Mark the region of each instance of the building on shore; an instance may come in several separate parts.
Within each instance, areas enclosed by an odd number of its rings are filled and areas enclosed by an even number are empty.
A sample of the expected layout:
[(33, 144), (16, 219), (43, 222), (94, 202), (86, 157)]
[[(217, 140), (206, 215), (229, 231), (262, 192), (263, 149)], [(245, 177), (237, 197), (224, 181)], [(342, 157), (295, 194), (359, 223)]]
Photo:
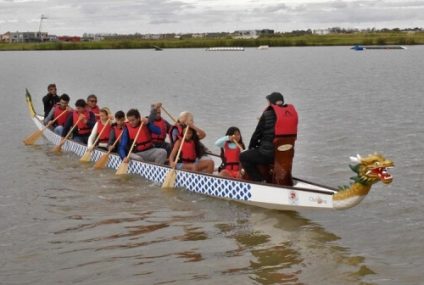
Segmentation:
[(43, 32), (20, 32), (16, 31), (18, 32), (8, 32), (0, 36), (2, 37), (0, 38), (2, 42), (15, 43), (39, 42), (48, 41), (49, 37), (47, 33)]

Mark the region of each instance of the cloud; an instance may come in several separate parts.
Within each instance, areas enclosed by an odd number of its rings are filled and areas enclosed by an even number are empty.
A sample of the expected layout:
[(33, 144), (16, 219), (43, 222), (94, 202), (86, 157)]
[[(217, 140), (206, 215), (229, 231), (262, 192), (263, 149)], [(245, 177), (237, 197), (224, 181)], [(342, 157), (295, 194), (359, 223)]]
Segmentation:
[(241, 29), (270, 28), (278, 30), (287, 30), (311, 28), (324, 28), (332, 26), (365, 27), (397, 27), (424, 26), (424, 1), (379, 0), (375, 1), (363, 0), (332, 0), (328, 1), (310, 0), (303, 1), (287, 0), (282, 3), (278, 0), (264, 0), (260, 1), (244, 0), (150, 0), (137, 1), (131, 0), (94, 0), (88, 1), (66, 0), (0, 0), (0, 18), (2, 22), (0, 33), (10, 30), (37, 30), (41, 13), (49, 17), (42, 26), (50, 33), (63, 34), (81, 34), (85, 32), (133, 33), (138, 32), (144, 33), (230, 31)]

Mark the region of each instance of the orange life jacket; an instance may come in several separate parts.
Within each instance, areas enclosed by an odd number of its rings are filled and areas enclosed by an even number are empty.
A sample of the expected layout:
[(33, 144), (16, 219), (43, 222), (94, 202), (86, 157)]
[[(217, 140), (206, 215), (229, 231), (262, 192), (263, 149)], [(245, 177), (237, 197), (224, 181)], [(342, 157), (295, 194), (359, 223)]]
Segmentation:
[[(69, 112), (67, 109), (63, 110), (61, 109), (59, 104), (56, 104), (54, 108), (54, 110), (53, 119), (57, 118), (60, 114), (61, 116), (60, 118), (56, 120), (55, 124), (58, 126), (64, 126), (67, 120), (67, 119)], [(62, 115), (61, 115), (64, 111), (66, 113)]]
[[(144, 124), (140, 132), (134, 148), (138, 152), (146, 150), (152, 148), (153, 146), (150, 132), (147, 126)], [(128, 122), (126, 126), (128, 130), (130, 143), (132, 143), (134, 140), (136, 136), (139, 126), (135, 127), (136, 128), (132, 127)]]
[(229, 142), (225, 142), (223, 149), (224, 149), (225, 169), (230, 170), (239, 170), (239, 166), (240, 162), (239, 158), (240, 154), (240, 149), (241, 148), (237, 147), (234, 149), (230, 148), (228, 144), (229, 144)]
[(298, 117), (296, 110), (294, 106), (290, 104), (284, 106), (272, 105), (271, 106), (275, 112), (276, 116), (275, 131), (275, 136), (297, 135)]
[[(120, 136), (123, 131), (124, 128), (122, 128), (124, 127), (120, 128), (116, 125), (114, 126), (113, 127), (113, 128), (115, 136), (115, 140)], [(118, 140), (121, 141), (121, 138)]]
[[(179, 124), (174, 124), (176, 125), (172, 126), (169, 132), (170, 140), (172, 145), (174, 145), (177, 140), (182, 138), (183, 134), (183, 127)], [(175, 137), (175, 141), (172, 135), (173, 132), (175, 128), (176, 129), (178, 130), (178, 135), (176, 139)]]
[(167, 132), (167, 125), (165, 120), (161, 118), (160, 120), (156, 120), (152, 123), (156, 126), (160, 128), (161, 132), (161, 134), (160, 135), (152, 133), (151, 135), (153, 144), (154, 143), (162, 143), (165, 141)]
[[(108, 142), (110, 136), (111, 128), (112, 128), (110, 124), (108, 124), (105, 126), (100, 120), (98, 121), (97, 136), (99, 136), (101, 132), (102, 132), (101, 136), (100, 135), (99, 142), (105, 143), (103, 142)], [(106, 128), (103, 132), (102, 131), (105, 127)]]
[(192, 140), (188, 141), (184, 141), (184, 143), (181, 150), (180, 158), (179, 162), (187, 163), (191, 163), (195, 162), (197, 157), (195, 144), (196, 143)]
[(87, 106), (87, 109), (95, 114), (96, 123), (97, 122), (101, 121), (100, 120), (100, 115), (99, 117), (100, 112), (100, 108), (96, 105), (96, 106), (92, 108)]
[[(82, 121), (80, 121), (77, 126), (77, 130), (79, 135), (87, 135), (91, 133), (91, 129), (87, 124)], [(74, 124), (78, 121), (79, 117), (79, 113), (76, 111), (74, 111), (73, 114), (73, 124)], [(87, 120), (87, 122), (90, 118), (90, 111), (87, 111), (87, 110), (83, 112), (83, 114)]]
[(91, 108), (92, 107), (88, 107), (89, 111), (93, 112), (95, 115), (99, 115), (100, 111), (100, 109), (97, 105), (93, 107)]

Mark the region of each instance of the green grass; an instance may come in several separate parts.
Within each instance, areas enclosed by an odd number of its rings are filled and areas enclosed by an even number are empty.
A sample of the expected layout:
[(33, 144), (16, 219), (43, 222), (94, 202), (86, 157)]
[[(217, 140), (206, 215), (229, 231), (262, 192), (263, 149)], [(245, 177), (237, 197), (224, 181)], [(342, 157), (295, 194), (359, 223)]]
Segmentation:
[(415, 45), (424, 44), (424, 32), (418, 32), (414, 34), (409, 34), (401, 32), (393, 32), (387, 33), (378, 32), (374, 33), (333, 34), (327, 35), (314, 35), (310, 34), (302, 35), (293, 35), (289, 34), (277, 35), (270, 37), (263, 37), (256, 39), (233, 39), (228, 37), (218, 38), (190, 38), (172, 39), (150, 40), (137, 39), (125, 40), (106, 40), (94, 42), (83, 42), (75, 43), (57, 42), (35, 43), (0, 43), (0, 51), (37, 50), (77, 50), (100, 49), (149, 49), (158, 46), (162, 48), (202, 48), (223, 46), (228, 47), (238, 46), (243, 47), (256, 47), (260, 45), (268, 45), (274, 47), (307, 46), (350, 46), (355, 44), (368, 45)]

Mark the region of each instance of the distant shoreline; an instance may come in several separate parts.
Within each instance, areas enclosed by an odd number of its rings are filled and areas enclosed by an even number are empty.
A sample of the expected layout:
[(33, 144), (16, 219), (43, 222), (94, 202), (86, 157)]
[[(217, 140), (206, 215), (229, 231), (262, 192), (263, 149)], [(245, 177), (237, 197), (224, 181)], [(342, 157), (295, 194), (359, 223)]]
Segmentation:
[(152, 49), (155, 47), (159, 47), (163, 49), (174, 48), (198, 48), (221, 47), (255, 47), (267, 45), (270, 47), (291, 47), (314, 46), (352, 46), (357, 44), (362, 45), (424, 45), (424, 32), (407, 33), (403, 32), (393, 32), (385, 33), (380, 32), (376, 33), (363, 33), (341, 34), (316, 35), (312, 34), (302, 35), (282, 35), (270, 37), (261, 37), (257, 39), (235, 39), (227, 37), (225, 38), (192, 38), (170, 39), (159, 39), (155, 40), (147, 39), (109, 39), (100, 41), (86, 42), (56, 42), (34, 43), (0, 43), (0, 51), (20, 51), (43, 50), (85, 50), (108, 49)]

